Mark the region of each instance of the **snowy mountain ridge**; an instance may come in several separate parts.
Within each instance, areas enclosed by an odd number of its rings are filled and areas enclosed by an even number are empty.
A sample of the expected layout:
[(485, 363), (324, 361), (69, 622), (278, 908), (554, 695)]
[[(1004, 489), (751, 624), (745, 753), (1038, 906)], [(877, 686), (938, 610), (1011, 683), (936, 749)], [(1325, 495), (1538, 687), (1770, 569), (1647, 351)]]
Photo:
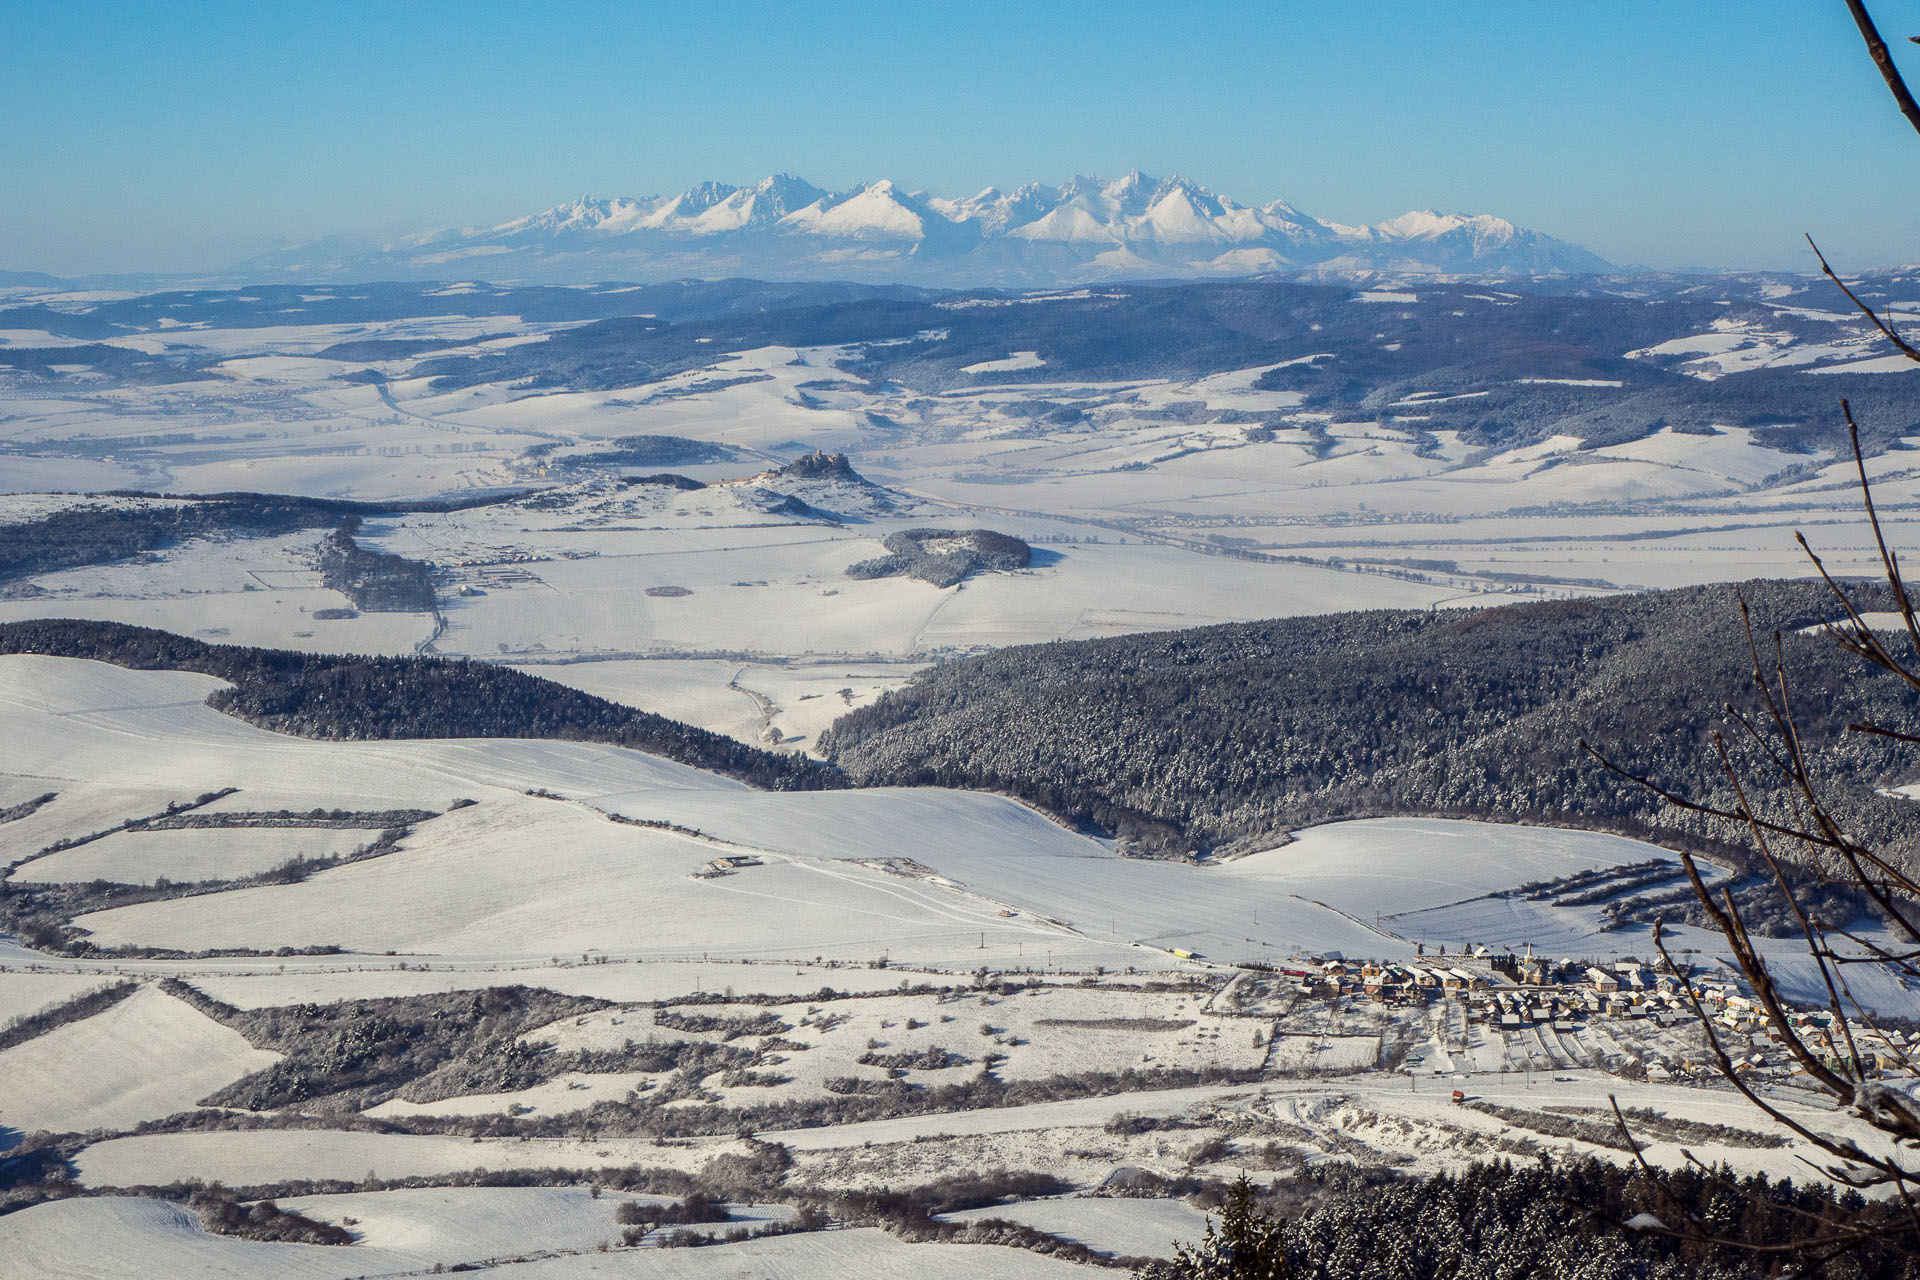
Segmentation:
[(1134, 171), (1112, 182), (1082, 175), (1058, 186), (1031, 183), (955, 199), (909, 190), (885, 178), (835, 193), (782, 173), (743, 187), (709, 181), (669, 196), (584, 198), (492, 226), (442, 230), (380, 245), (353, 245), (338, 239), (271, 253), (242, 267), (313, 280), (371, 273), (388, 278), (436, 277), (468, 259), (484, 261), (490, 279), (601, 280), (632, 277), (742, 275), (776, 279), (835, 278), (944, 285), (1047, 285), (1097, 279), (1384, 272), (1421, 276), (1575, 274), (1613, 270), (1609, 263), (1583, 248), (1497, 217), (1417, 211), (1370, 226), (1350, 226), (1311, 217), (1284, 201), (1247, 206), (1180, 177), (1157, 179)]

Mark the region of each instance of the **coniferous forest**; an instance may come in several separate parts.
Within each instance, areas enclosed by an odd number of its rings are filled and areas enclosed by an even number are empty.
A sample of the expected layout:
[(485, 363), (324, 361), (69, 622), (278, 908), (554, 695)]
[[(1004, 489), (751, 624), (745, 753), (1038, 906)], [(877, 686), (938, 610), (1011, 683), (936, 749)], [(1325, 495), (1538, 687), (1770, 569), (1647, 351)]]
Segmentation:
[(1582, 739), (1623, 768), (1688, 795), (1731, 800), (1708, 736), (1727, 721), (1721, 704), (1752, 705), (1751, 656), (1737, 601), (1746, 599), (1768, 671), (1776, 631), (1804, 713), (1801, 728), (1853, 830), (1898, 849), (1911, 833), (1899, 822), (1905, 803), (1874, 790), (1914, 765), (1914, 751), (1844, 732), (1858, 720), (1900, 721), (1916, 699), (1896, 678), (1865, 669), (1811, 629), (1840, 611), (1819, 583), (1758, 581), (1600, 599), (1545, 602), (1462, 613), (1378, 610), (1011, 648), (943, 665), (836, 723), (827, 742), (833, 759), (856, 784), (959, 786), (1007, 792), (1068, 820), (1112, 833), (1144, 852), (1240, 850), (1306, 824), (1358, 817), (1414, 813), (1578, 826), (1731, 849), (1738, 833), (1672, 807), (1603, 769), (1579, 747)]

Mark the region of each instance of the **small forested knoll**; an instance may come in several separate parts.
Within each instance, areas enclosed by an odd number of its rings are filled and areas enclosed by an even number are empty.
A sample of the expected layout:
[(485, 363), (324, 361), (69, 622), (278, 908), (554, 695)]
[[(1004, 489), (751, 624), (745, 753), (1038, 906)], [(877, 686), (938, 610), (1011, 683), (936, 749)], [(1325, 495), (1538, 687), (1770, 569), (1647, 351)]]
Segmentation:
[(232, 684), (209, 697), (210, 706), (269, 729), (317, 739), (540, 738), (596, 742), (640, 750), (773, 789), (818, 789), (842, 784), (836, 772), (813, 761), (771, 753), (721, 735), (500, 666), (454, 659), (314, 654), (206, 643), (160, 630), (91, 620), (41, 619), (0, 625), (0, 654), (28, 653), (98, 660), (134, 669), (184, 670), (214, 676)]
[(320, 572), (325, 585), (346, 595), (358, 609), (373, 612), (437, 612), (437, 599), (432, 580), (432, 567), (424, 562), (361, 547), (354, 537), (361, 524), (358, 515), (348, 515), (320, 547)]
[(1018, 537), (986, 529), (956, 531), (936, 528), (914, 528), (890, 533), (884, 540), (888, 555), (855, 563), (846, 570), (848, 576), (857, 579), (871, 579), (905, 574), (940, 587), (952, 586), (979, 571), (1022, 569), (1032, 562), (1032, 548)]
[[(1577, 748), (1583, 737), (1617, 763), (1684, 793), (1729, 805), (1735, 800), (1710, 746), (1728, 701), (1749, 709), (1757, 702), (1735, 591), (1748, 600), (1771, 669), (1771, 631), (1779, 628), (1806, 744), (1853, 834), (1914, 857), (1910, 802), (1876, 795), (1876, 786), (1913, 778), (1920, 750), (1843, 731), (1856, 720), (1913, 725), (1920, 700), (1897, 680), (1840, 654), (1825, 636), (1799, 633), (1835, 613), (1830, 595), (1814, 582), (1759, 582), (1465, 612), (1384, 611), (1330, 615), (1012, 648), (931, 668), (907, 686), (839, 719), (822, 743), (857, 785), (929, 784), (1005, 791), (1069, 820), (1114, 832), (1144, 852), (1244, 849), (1299, 826), (1346, 817), (1421, 814), (1573, 825), (1733, 850), (1741, 833), (1674, 808), (1603, 770)], [(1870, 589), (1861, 591), (1862, 607), (1885, 607)], [(1784, 805), (1784, 793), (1761, 794), (1763, 805)]]

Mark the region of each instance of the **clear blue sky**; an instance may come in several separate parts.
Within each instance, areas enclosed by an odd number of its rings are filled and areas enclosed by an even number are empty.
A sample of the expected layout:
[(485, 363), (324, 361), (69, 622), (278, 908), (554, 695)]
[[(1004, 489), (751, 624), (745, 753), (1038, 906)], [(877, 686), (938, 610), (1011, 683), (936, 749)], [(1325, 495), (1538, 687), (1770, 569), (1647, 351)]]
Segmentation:
[[(1284, 198), (1317, 217), (1362, 223), (1420, 207), (1496, 214), (1585, 244), (1615, 261), (1665, 265), (1808, 267), (1799, 233), (1809, 229), (1848, 266), (1920, 260), (1920, 141), (1897, 117), (1838, 0), (1505, 0), (1317, 3), (686, 3), (106, 3), (0, 0), (0, 268), (75, 272), (214, 269), (272, 245), (331, 233), (495, 222), (581, 195), (653, 195), (709, 178), (742, 183), (781, 169), (833, 188), (880, 176), (947, 194), (1084, 173), (1177, 172), (1245, 202)], [(1920, 3), (1878, 0), (1880, 24), (1920, 80)]]

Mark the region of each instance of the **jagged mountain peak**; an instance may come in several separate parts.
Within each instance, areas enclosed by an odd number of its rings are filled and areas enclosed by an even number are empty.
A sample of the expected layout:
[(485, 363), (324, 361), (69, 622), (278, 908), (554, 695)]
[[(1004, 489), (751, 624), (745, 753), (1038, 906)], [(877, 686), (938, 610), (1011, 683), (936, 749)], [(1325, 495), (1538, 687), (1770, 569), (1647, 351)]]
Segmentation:
[[(559, 232), (586, 230), (598, 226), (610, 218), (635, 206), (638, 202), (628, 199), (604, 199), (584, 195), (576, 199), (537, 213), (503, 223), (487, 230), (495, 234), (511, 234), (536, 231)], [(442, 238), (455, 233), (439, 232), (432, 238)], [(467, 235), (486, 234), (469, 231)]]
[(890, 180), (883, 179), (862, 185), (846, 196), (827, 195), (782, 219), (782, 226), (822, 236), (864, 240), (879, 239), (919, 240), (927, 236), (930, 207), (924, 199), (899, 192)]
[(677, 198), (677, 202), (687, 207), (703, 209), (719, 203), (739, 191), (739, 187), (712, 181), (707, 181), (698, 184)]
[(302, 280), (367, 274), (389, 278), (438, 278), (453, 259), (482, 258), (494, 279), (567, 281), (719, 274), (784, 279), (853, 279), (955, 286), (1044, 286), (1142, 276), (1232, 277), (1275, 272), (1393, 271), (1429, 275), (1576, 273), (1610, 270), (1609, 264), (1583, 249), (1492, 215), (1414, 211), (1371, 226), (1351, 227), (1305, 214), (1283, 199), (1247, 206), (1182, 176), (1157, 177), (1134, 169), (1112, 180), (1081, 174), (1057, 186), (1031, 182), (1009, 189), (991, 186), (959, 199), (939, 197), (883, 177), (833, 192), (781, 172), (745, 186), (706, 181), (672, 196), (581, 198), (489, 228), (441, 231), (343, 257), (337, 245), (280, 251), (236, 268), (256, 277), (278, 270)]
[(854, 470), (846, 454), (837, 452), (832, 453), (816, 450), (774, 468), (764, 474), (764, 478), (828, 479), (864, 483), (869, 483)]
[(1390, 238), (1411, 239), (1432, 239), (1464, 230), (1476, 236), (1506, 240), (1514, 237), (1519, 231), (1510, 221), (1490, 215), (1442, 214), (1429, 209), (1410, 212), (1377, 224), (1375, 229)]

